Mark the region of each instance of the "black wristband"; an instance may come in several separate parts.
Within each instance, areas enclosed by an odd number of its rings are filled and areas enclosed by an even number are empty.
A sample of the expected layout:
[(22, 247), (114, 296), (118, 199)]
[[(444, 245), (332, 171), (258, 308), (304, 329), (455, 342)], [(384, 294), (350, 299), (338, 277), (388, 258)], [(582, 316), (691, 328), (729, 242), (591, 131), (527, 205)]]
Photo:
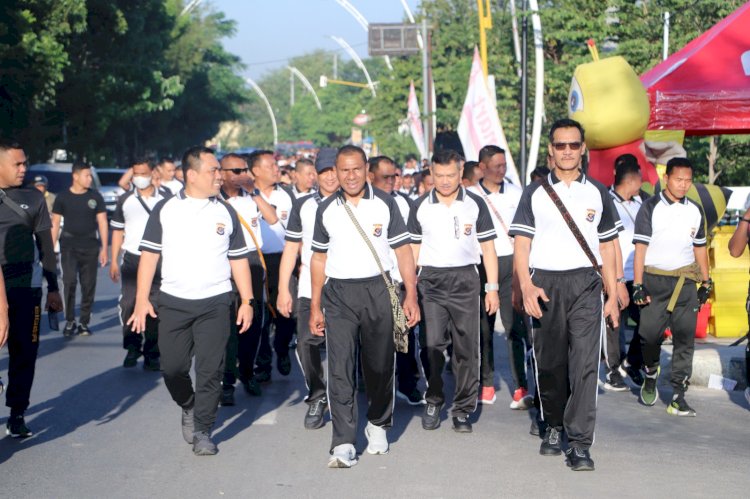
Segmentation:
[(741, 222), (745, 222), (750, 223), (750, 219), (745, 218), (741, 218), (740, 221)]

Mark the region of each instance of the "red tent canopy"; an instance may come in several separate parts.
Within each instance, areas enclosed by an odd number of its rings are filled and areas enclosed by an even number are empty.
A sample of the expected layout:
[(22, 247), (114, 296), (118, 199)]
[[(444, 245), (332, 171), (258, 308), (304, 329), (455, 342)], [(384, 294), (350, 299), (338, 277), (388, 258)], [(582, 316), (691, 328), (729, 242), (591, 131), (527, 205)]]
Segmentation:
[(641, 79), (649, 94), (651, 113), (648, 130), (685, 130), (688, 135), (705, 135), (750, 133), (750, 1), (741, 7), (673, 55), (643, 75)]

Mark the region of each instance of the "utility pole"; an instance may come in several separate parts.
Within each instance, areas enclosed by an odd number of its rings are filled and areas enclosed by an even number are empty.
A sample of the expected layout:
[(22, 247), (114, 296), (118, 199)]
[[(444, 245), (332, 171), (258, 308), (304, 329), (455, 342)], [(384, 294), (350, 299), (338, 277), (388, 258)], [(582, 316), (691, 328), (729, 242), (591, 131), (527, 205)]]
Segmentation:
[(333, 79), (336, 80), (338, 79), (338, 57), (337, 53), (333, 53)]
[(524, 0), (523, 5), (522, 33), (521, 46), (522, 71), (521, 80), (521, 108), (520, 131), (520, 151), (519, 158), (520, 168), (519, 175), (522, 184), (525, 183), (527, 164), (527, 148), (526, 144), (527, 124), (528, 77), (528, 42), (527, 38), (528, 34), (528, 15), (527, 1)]
[(425, 46), (422, 52), (423, 108), (423, 128), (425, 147), (425, 152), (429, 155), (431, 149), (430, 130), (431, 115), (430, 110), (430, 106), (429, 69), (429, 61), (430, 41), (427, 20), (425, 16), (422, 21), (423, 40), (425, 41)]
[(294, 81), (294, 73), (290, 74), (290, 108), (294, 106), (295, 102)]

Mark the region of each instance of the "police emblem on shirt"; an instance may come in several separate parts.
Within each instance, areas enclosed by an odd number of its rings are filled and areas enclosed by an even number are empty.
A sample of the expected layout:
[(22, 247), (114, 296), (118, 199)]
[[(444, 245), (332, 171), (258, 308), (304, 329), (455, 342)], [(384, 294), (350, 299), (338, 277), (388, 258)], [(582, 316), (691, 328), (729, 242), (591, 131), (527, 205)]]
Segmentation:
[(92, 199), (91, 199), (89, 200), (88, 200), (87, 204), (90, 209), (95, 209), (97, 205), (97, 204), (96, 200)]
[(690, 237), (693, 238), (695, 237), (697, 230), (696, 228), (691, 228)]
[(258, 221), (258, 217), (255, 217), (251, 219), (251, 227), (255, 228), (256, 226), (257, 228)]
[(464, 235), (469, 236), (471, 235), (473, 226), (472, 224), (465, 224), (464, 227)]
[(595, 217), (596, 211), (597, 210), (591, 209), (587, 209), (586, 212), (586, 221), (589, 222), (593, 222)]
[(282, 220), (286, 220), (288, 217), (288, 212), (286, 211), (281, 211), (280, 218)]
[(373, 224), (373, 235), (376, 237), (380, 237), (382, 234), (382, 224)]
[(219, 235), (224, 235), (225, 233), (225, 224), (221, 223), (217, 223), (216, 226), (216, 233)]

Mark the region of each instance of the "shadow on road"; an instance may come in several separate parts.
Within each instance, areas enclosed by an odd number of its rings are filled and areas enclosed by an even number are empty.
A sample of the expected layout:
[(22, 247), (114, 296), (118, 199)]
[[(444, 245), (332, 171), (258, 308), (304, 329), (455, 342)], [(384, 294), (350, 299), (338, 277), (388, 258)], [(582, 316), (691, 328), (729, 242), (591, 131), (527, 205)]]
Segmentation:
[(26, 414), (28, 420), (29, 416), (35, 416), (29, 424), (35, 433), (33, 437), (23, 440), (18, 440), (7, 437), (0, 440), (0, 464), (4, 463), (16, 452), (34, 446), (46, 443), (71, 434), (79, 428), (92, 422), (99, 426), (112, 422), (136, 403), (147, 393), (158, 385), (162, 375), (157, 372), (135, 372), (118, 366), (88, 379), (62, 392), (59, 396), (30, 407)]

